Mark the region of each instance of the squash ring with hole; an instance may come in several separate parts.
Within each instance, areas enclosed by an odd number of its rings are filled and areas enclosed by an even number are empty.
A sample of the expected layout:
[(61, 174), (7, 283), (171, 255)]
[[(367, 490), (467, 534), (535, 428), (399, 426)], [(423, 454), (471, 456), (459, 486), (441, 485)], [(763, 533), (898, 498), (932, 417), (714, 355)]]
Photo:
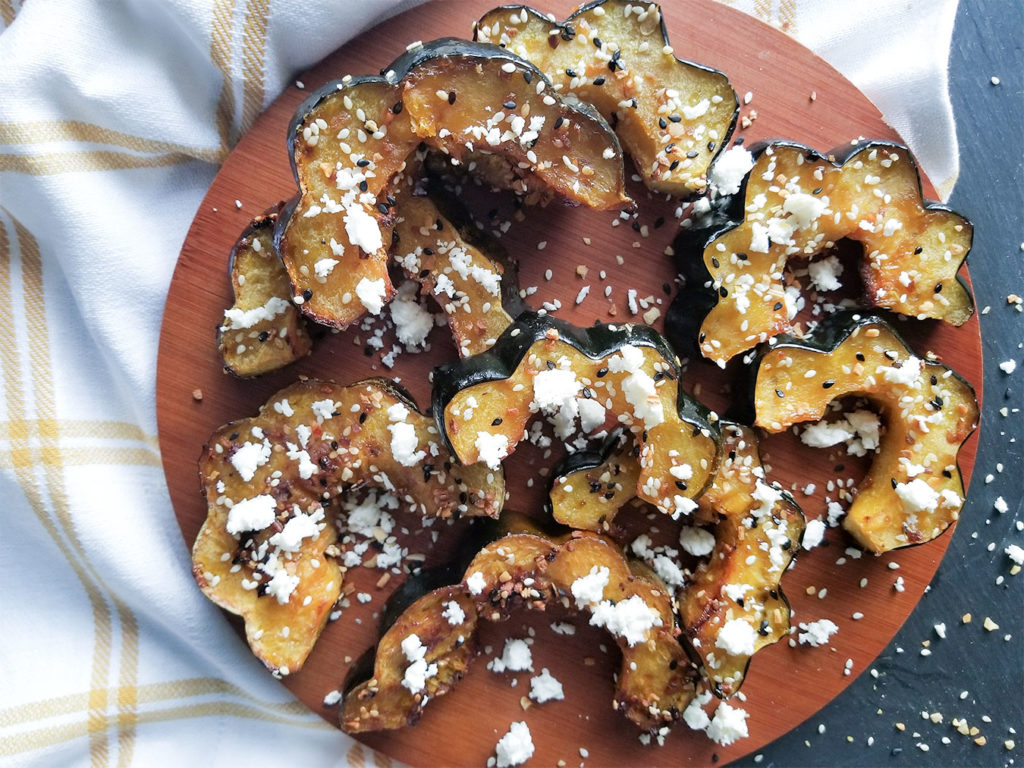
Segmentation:
[(778, 335), (793, 331), (782, 272), (789, 258), (815, 256), (845, 237), (863, 243), (864, 253), (860, 268), (868, 304), (920, 319), (933, 318), (960, 326), (974, 313), (970, 292), (957, 273), (971, 248), (973, 228), (970, 222), (945, 206), (923, 200), (917, 164), (906, 147), (886, 141), (867, 141), (836, 149), (826, 157), (805, 146), (779, 140), (753, 149), (757, 160), (728, 206), (715, 212), (713, 229), (701, 234), (700, 254), (685, 245), (696, 237), (685, 233), (675, 250), (688, 284), (677, 300), (685, 316), (689, 305), (706, 306), (707, 298), (693, 299), (693, 292), (715, 297), (697, 332), (700, 354), (722, 365), (736, 355)]
[(887, 322), (877, 316), (846, 312), (831, 316), (806, 338), (781, 337), (774, 346), (762, 353), (757, 364), (753, 398), (757, 426), (776, 433), (802, 422), (821, 420), (832, 400), (853, 395), (865, 397), (879, 407), (885, 430), (868, 473), (855, 490), (855, 496), (842, 525), (865, 548), (877, 554), (936, 538), (958, 518), (964, 502), (965, 489), (957, 462), (960, 447), (977, 427), (979, 411), (973, 388), (950, 367), (919, 358)]
[(633, 325), (576, 327), (545, 314), (527, 312), (519, 317), (488, 351), (434, 369), (433, 408), (439, 429), (456, 457), (464, 464), (484, 463), (494, 468), (514, 450), (531, 418), (542, 410), (554, 416), (556, 436), (565, 440), (575, 431), (577, 417), (583, 432), (593, 434), (623, 426), (631, 432), (637, 445), (641, 470), (637, 480), (636, 495), (674, 517), (689, 514), (697, 507), (693, 501), (710, 482), (718, 465), (720, 436), (715, 416), (685, 393), (680, 385), (678, 361), (665, 340), (648, 326)]

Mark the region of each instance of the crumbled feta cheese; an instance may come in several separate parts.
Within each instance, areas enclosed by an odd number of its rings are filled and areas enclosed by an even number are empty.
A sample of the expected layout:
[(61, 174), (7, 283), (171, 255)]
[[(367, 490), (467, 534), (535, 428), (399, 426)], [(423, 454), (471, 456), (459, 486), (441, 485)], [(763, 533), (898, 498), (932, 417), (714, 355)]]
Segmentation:
[(768, 229), (765, 225), (754, 221), (751, 226), (752, 231), (749, 251), (757, 253), (768, 253), (770, 248), (770, 243)]
[(706, 98), (701, 100), (695, 105), (682, 105), (681, 110), (685, 119), (691, 121), (698, 119), (707, 113), (710, 107), (710, 101)]
[(346, 233), (350, 242), (369, 255), (381, 250), (383, 243), (381, 231), (377, 220), (359, 205), (352, 205), (346, 209), (344, 220)]
[(562, 684), (552, 676), (547, 668), (543, 668), (541, 674), (530, 679), (530, 690), (529, 697), (537, 703), (542, 704), (548, 701), (564, 699), (564, 692)]
[(826, 644), (832, 635), (838, 632), (839, 628), (835, 623), (827, 619), (821, 619), (816, 621), (808, 623), (800, 623), (798, 627), (802, 630), (798, 636), (799, 643), (818, 647)]
[(741, 146), (734, 146), (719, 155), (715, 162), (708, 171), (708, 180), (720, 196), (727, 196), (738, 192), (743, 180), (754, 164), (754, 158), (748, 150)]
[(390, 444), (393, 457), (403, 466), (410, 467), (417, 466), (426, 456), (426, 451), (419, 449), (419, 439), (414, 425), (406, 422), (389, 423), (388, 428), (392, 435)]
[(336, 265), (341, 262), (336, 259), (326, 257), (319, 260), (314, 263), (314, 272), (317, 277), (325, 278), (330, 275)]
[(576, 601), (576, 607), (582, 609), (589, 605), (599, 603), (603, 598), (604, 590), (609, 584), (610, 571), (608, 567), (602, 566), (593, 566), (588, 575), (576, 579), (569, 589)]
[(631, 647), (645, 640), (648, 630), (657, 626), (662, 626), (662, 620), (655, 610), (646, 604), (641, 596), (635, 594), (624, 600), (614, 603), (606, 599), (591, 608), (590, 625), (606, 628), (612, 634), (622, 637)]
[(912, 355), (898, 367), (879, 366), (876, 372), (881, 374), (886, 381), (910, 386), (916, 384), (920, 378), (922, 367), (922, 361), (918, 358)]
[(271, 454), (271, 446), (269, 440), (265, 439), (260, 443), (246, 442), (235, 451), (229, 461), (236, 470), (243, 481), (248, 482), (252, 480), (258, 468), (264, 465), (269, 461)]
[(1015, 544), (1011, 544), (1004, 549), (1005, 554), (1009, 556), (1012, 561), (1017, 565), (1024, 565), (1024, 548), (1021, 547)]
[(321, 424), (326, 420), (332, 418), (336, 408), (334, 401), (329, 399), (316, 401), (311, 404), (311, 409), (319, 424)]
[(462, 624), (466, 619), (466, 615), (460, 604), (453, 600), (445, 603), (442, 613), (443, 618), (447, 620), (450, 625), (455, 626)]
[(280, 548), (283, 552), (294, 553), (299, 551), (305, 538), (315, 539), (318, 535), (320, 530), (318, 523), (324, 515), (321, 509), (311, 515), (299, 513), (287, 521), (281, 530), (270, 537), (269, 542), (272, 546)]
[(525, 722), (521, 721), (512, 723), (509, 730), (499, 741), (496, 747), (496, 768), (510, 768), (526, 762), (534, 753), (534, 747), (529, 729)]
[(746, 721), (747, 712), (740, 708), (733, 707), (723, 701), (718, 706), (710, 723), (706, 729), (707, 736), (722, 746), (727, 746), (742, 738), (748, 737), (749, 733)]
[(905, 510), (910, 513), (927, 512), (934, 512), (939, 504), (939, 494), (929, 486), (927, 482), (919, 477), (907, 483), (897, 483), (894, 489), (896, 494), (900, 499)]
[(694, 697), (683, 711), (683, 721), (693, 730), (704, 730), (709, 726), (711, 721), (703, 708), (711, 699), (711, 694), (708, 692), (703, 692)]
[(265, 529), (273, 523), (276, 517), (276, 502), (273, 496), (264, 494), (235, 503), (229, 511), (226, 525), (226, 529), (229, 534), (236, 535), (246, 531), (256, 531)]
[(289, 302), (285, 299), (275, 296), (267, 300), (264, 305), (247, 310), (231, 308), (224, 311), (224, 322), (221, 327), (221, 331), (248, 329), (263, 321), (268, 321), (285, 312), (289, 306)]
[(288, 604), (290, 597), (300, 582), (300, 578), (296, 575), (289, 574), (284, 568), (280, 568), (274, 572), (270, 581), (266, 583), (266, 594), (273, 596), (279, 604)]
[(420, 348), (425, 344), (426, 339), (434, 324), (434, 319), (430, 311), (416, 300), (416, 284), (412, 281), (407, 281), (399, 287), (395, 298), (389, 306), (390, 314), (395, 326), (396, 335), (399, 342), (409, 348)]
[(315, 474), (319, 472), (318, 466), (312, 462), (311, 458), (308, 452), (296, 445), (289, 442), (286, 445), (287, 449), (286, 456), (290, 460), (298, 462), (298, 470), (300, 478), (305, 479), (309, 479)]
[(637, 370), (622, 380), (621, 385), (622, 391), (627, 401), (633, 408), (633, 416), (643, 422), (646, 429), (650, 429), (657, 426), (665, 421), (664, 409), (653, 378), (642, 370)]
[(406, 669), (401, 685), (414, 694), (423, 691), (426, 686), (426, 681), (437, 674), (438, 668), (436, 663), (427, 663), (425, 657), (427, 649), (422, 643), (419, 637), (414, 633), (406, 637), (400, 645), (406, 658), (410, 663)]
[(487, 666), (491, 670), (496, 673), (510, 672), (533, 670), (532, 651), (524, 639), (509, 638), (505, 643), (501, 656), (490, 661)]
[(1005, 360), (999, 364), (1000, 371), (1001, 370), (1008, 375), (1013, 373), (1016, 368), (1016, 361), (1012, 359)]
[(721, 628), (716, 639), (715, 646), (723, 650), (730, 655), (753, 655), (757, 638), (757, 632), (748, 622), (740, 618), (728, 620)]
[(486, 585), (486, 581), (482, 572), (478, 571), (470, 575), (466, 582), (467, 587), (471, 595), (478, 595), (482, 592)]
[(808, 550), (812, 549), (817, 546), (823, 541), (826, 527), (825, 523), (819, 519), (814, 519), (807, 522), (802, 539), (801, 545), (803, 549)]
[(702, 528), (691, 526), (685, 526), (680, 530), (679, 539), (679, 543), (684, 550), (690, 554), (697, 557), (702, 557), (708, 555), (713, 551), (715, 543), (715, 538), (712, 533)]
[(363, 277), (357, 285), (355, 291), (356, 295), (365, 308), (372, 314), (376, 315), (380, 314), (384, 305), (384, 298), (387, 292), (384, 279), (380, 278), (373, 280)]
[(603, 405), (594, 398), (577, 398), (576, 402), (579, 413), (581, 430), (585, 433), (589, 433), (596, 429), (604, 424), (606, 417), (606, 410)]
[(474, 445), (478, 452), (480, 461), (484, 462), (490, 469), (497, 470), (500, 466), (501, 460), (508, 455), (508, 438), (503, 434), (493, 434), (481, 430), (476, 439)]
[(794, 223), (801, 229), (807, 227), (817, 219), (823, 213), (827, 206), (827, 201), (818, 196), (805, 193), (791, 193), (784, 199), (782, 207), (783, 211), (790, 214)]
[(816, 290), (824, 292), (838, 290), (842, 285), (838, 278), (843, 273), (843, 268), (837, 256), (831, 255), (825, 258), (808, 263), (808, 273), (811, 281)]

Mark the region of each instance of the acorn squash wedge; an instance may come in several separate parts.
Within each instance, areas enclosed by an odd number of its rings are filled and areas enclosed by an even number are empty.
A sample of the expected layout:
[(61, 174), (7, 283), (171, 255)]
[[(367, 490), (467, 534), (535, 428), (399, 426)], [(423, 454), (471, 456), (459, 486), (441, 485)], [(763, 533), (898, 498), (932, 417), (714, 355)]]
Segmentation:
[(582, 6), (561, 23), (524, 4), (499, 7), (490, 11), (474, 25), (474, 39), (497, 44), (535, 64), (549, 77), (558, 93), (571, 94), (594, 105), (615, 129), (646, 185), (656, 191), (687, 198), (705, 191), (707, 171), (713, 159), (727, 145), (739, 113), (738, 100), (727, 76), (716, 70), (675, 57), (657, 3), (631, 3), (624, 0), (598, 0)]
[(332, 499), (349, 488), (366, 485), (391, 489), (414, 511), (424, 516), (483, 515), (497, 517), (505, 498), (503, 474), (483, 467), (456, 467), (437, 438), (430, 418), (419, 413), (407, 394), (387, 379), (370, 379), (345, 386), (314, 380), (301, 381), (277, 393), (261, 408), (258, 416), (225, 424), (211, 436), (199, 461), (199, 473), (209, 513), (193, 548), (193, 573), (203, 592), (214, 602), (245, 620), (247, 639), (256, 656), (279, 675), (297, 671), (312, 648), (342, 588), (342, 570), (328, 554), (337, 537), (330, 519)]
[(451, 194), (438, 189), (437, 185), (427, 183), (424, 194), (407, 193), (399, 198), (398, 216), (393, 232), (391, 251), (392, 257), (411, 279), (416, 280), (426, 292), (434, 298), (444, 314), (460, 357), (466, 357), (488, 349), (524, 308), (518, 293), (517, 266), (498, 241), (473, 227), (468, 211)]
[(635, 494), (677, 519), (697, 508), (693, 501), (710, 482), (718, 465), (720, 433), (713, 415), (681, 389), (678, 362), (663, 338), (650, 327), (635, 325), (576, 327), (545, 314), (527, 312), (520, 316), (487, 352), (438, 367), (434, 373), (433, 408), (440, 432), (462, 464), (483, 463), (494, 468), (514, 450), (532, 416), (543, 411), (554, 418), (556, 436), (565, 439), (577, 430), (577, 418), (583, 433), (594, 434), (621, 426), (628, 429), (637, 445), (640, 468)]
[(886, 321), (875, 315), (846, 312), (831, 316), (806, 338), (782, 337), (758, 359), (753, 397), (757, 426), (776, 433), (798, 423), (820, 420), (831, 401), (850, 395), (862, 396), (878, 406), (885, 431), (867, 474), (857, 487), (843, 524), (861, 546), (877, 554), (936, 538), (959, 517), (966, 493), (957, 462), (960, 447), (978, 425), (979, 410), (973, 388), (953, 370), (939, 362), (919, 358)]
[[(346, 694), (341, 727), (350, 732), (399, 727), (418, 716), (424, 702), (400, 691), (399, 672), (407, 678), (408, 656), (397, 651), (411, 630), (427, 648), (426, 659), (438, 659), (436, 668), (427, 668), (439, 678), (430, 695), (443, 695), (464, 671), (462, 650), (472, 645), (471, 633), (477, 620), (496, 621), (507, 619), (515, 606), (544, 608), (558, 604), (573, 612), (588, 611), (591, 624), (608, 629), (621, 649), (622, 659), (612, 705), (640, 727), (651, 732), (678, 719), (694, 695), (695, 672), (677, 638), (670, 594), (646, 569), (633, 567), (611, 540), (591, 534), (578, 533), (553, 539), (534, 533), (517, 533), (504, 536), (481, 549), (467, 567), (461, 585), (431, 591), (400, 616), (377, 649), (378, 667), (389, 670)], [(452, 659), (454, 648), (460, 660), (448, 667), (459, 674), (445, 674), (442, 660)], [(460, 612), (447, 606), (458, 595)], [(384, 674), (389, 682), (386, 696), (381, 697)], [(432, 639), (423, 643), (421, 633)], [(376, 684), (377, 696), (369, 693)], [(430, 690), (429, 676), (424, 688)]]
[(299, 107), (288, 133), (288, 146), (299, 196), (279, 222), (276, 241), (291, 280), (294, 299), (306, 314), (327, 325), (344, 329), (368, 312), (375, 315), (394, 294), (387, 272), (388, 236), (394, 221), (394, 201), (386, 195), (390, 180), (422, 142), (458, 160), (469, 151), (485, 151), (503, 156), (523, 175), (529, 175), (569, 201), (601, 209), (620, 208), (631, 203), (624, 191), (621, 152), (617, 139), (601, 118), (584, 105), (573, 105), (558, 95), (535, 66), (497, 47), (446, 38), (415, 47), (391, 64), (381, 76), (347, 77), (318, 89)]
[(273, 210), (252, 220), (231, 249), (228, 268), (234, 297), (233, 306), (225, 310), (224, 319), (218, 330), (218, 347), (227, 372), (243, 378), (254, 377), (280, 368), (308, 354), (312, 346), (303, 317), (292, 302), (288, 276), (274, 246), (273, 233), (278, 212)]
[(713, 693), (725, 699), (739, 691), (753, 654), (789, 635), (791, 610), (779, 583), (798, 551), (805, 526), (802, 511), (789, 494), (767, 483), (758, 452), (758, 440), (752, 428), (723, 422), (724, 459), (712, 485), (698, 501), (701, 517), (716, 521), (714, 549), (707, 560), (700, 564), (676, 600), (683, 631), (702, 664), (701, 672)]
[(841, 147), (824, 156), (806, 146), (779, 140), (752, 149), (757, 160), (729, 205), (714, 218), (726, 217), (726, 224), (702, 233), (703, 244), (695, 250), (681, 243), (676, 248), (678, 258), (688, 262), (687, 287), (679, 300), (685, 309), (694, 291), (714, 296), (714, 304), (703, 318), (697, 337), (701, 355), (722, 365), (733, 356), (792, 329), (782, 273), (789, 259), (817, 255), (845, 237), (864, 245), (860, 269), (867, 303), (920, 319), (933, 318), (961, 326), (973, 313), (972, 295), (956, 274), (971, 248), (973, 227), (968, 220), (944, 206), (923, 200), (917, 164), (906, 147), (886, 141), (867, 141)]

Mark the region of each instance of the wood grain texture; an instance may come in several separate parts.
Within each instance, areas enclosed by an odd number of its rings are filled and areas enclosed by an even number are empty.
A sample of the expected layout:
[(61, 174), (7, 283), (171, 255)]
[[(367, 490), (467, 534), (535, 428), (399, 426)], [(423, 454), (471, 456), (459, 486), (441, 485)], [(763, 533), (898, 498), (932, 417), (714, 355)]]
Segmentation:
[[(755, 658), (744, 690), (751, 736), (730, 748), (721, 748), (680, 724), (662, 747), (642, 747), (632, 726), (610, 708), (615, 657), (598, 649), (615, 645), (581, 622), (574, 638), (557, 637), (548, 627), (554, 616), (518, 614), (507, 624), (488, 627), (483, 639), (499, 653), (505, 635), (523, 637), (527, 627), (535, 628), (534, 669), (546, 667), (566, 685), (566, 700), (523, 711), (519, 700), (528, 690), (527, 675), (513, 688), (508, 677), (493, 675), (480, 659), (456, 691), (431, 703), (417, 727), (364, 738), (365, 742), (412, 765), (483, 764), (512, 720), (527, 720), (537, 745), (536, 764), (577, 761), (582, 746), (591, 765), (704, 764), (736, 758), (787, 732), (820, 709), (854, 678), (842, 673), (848, 658), (856, 672), (864, 669), (899, 629), (933, 575), (951, 537), (879, 558), (866, 556), (835, 565), (850, 542), (834, 529), (826, 546), (805, 554), (783, 582), (799, 622), (829, 617), (842, 627), (829, 648), (774, 646)], [(321, 337), (311, 358), (257, 381), (241, 381), (222, 374), (214, 333), (231, 298), (225, 263), (233, 241), (254, 214), (295, 192), (284, 147), (285, 128), (306, 91), (290, 87), (265, 113), (229, 157), (199, 209), (182, 250), (166, 305), (158, 365), (158, 421), (165, 473), (184, 536), (190, 546), (206, 513), (194, 465), (204, 441), (221, 423), (251, 414), (273, 393), (303, 374), (345, 382), (377, 374), (399, 376), (421, 404), (429, 403), (428, 373), (432, 366), (455, 356), (446, 334), (435, 330), (430, 353), (401, 356), (391, 373), (363, 350), (367, 334), (354, 329)], [(859, 136), (899, 139), (866, 98), (829, 66), (780, 33), (722, 5), (692, 1), (666, 4), (666, 22), (676, 54), (727, 71), (739, 95), (753, 91), (757, 120), (742, 134), (747, 140), (786, 136), (824, 150)], [(661, 299), (664, 313), (675, 271), (663, 251), (673, 240), (675, 202), (654, 198), (635, 185), (630, 189), (640, 204), (639, 223), (650, 228), (646, 238), (628, 225), (610, 226), (615, 215), (554, 206), (528, 211), (502, 238), (507, 249), (521, 259), (521, 285), (539, 287), (530, 303), (561, 300), (560, 316), (582, 325), (601, 319), (627, 320), (626, 288)], [(365, 34), (300, 77), (308, 90), (341, 75), (376, 71), (402, 52), (409, 41), (469, 32), (472, 23), (490, 4), (477, 1), (423, 5)], [(304, 670), (284, 681), (308, 705), (333, 723), (336, 711), (321, 704), (323, 696), (342, 682), (348, 667), (375, 639), (377, 613), (397, 579), (377, 589), (379, 573), (355, 568), (348, 581), (374, 598), (368, 605), (355, 605), (326, 630)], [(837, 463), (843, 463), (842, 477), (857, 477), (861, 469), (832, 451), (811, 452), (785, 434), (764, 443), (772, 478), (788, 486), (818, 485), (813, 496), (797, 495), (808, 517), (820, 516)], [(981, 352), (977, 319), (960, 329), (913, 321), (899, 325), (920, 354), (930, 348), (980, 389)], [(523, 449), (508, 466), (512, 509), (539, 509), (544, 482), (537, 468), (553, 462)], [(706, 364), (693, 362), (684, 377), (688, 387), (715, 409), (728, 405), (727, 377)], [(968, 479), (978, 436), (967, 443), (960, 461)], [(493, 198), (499, 220), (511, 216), (509, 201)], [(590, 296), (576, 307), (572, 301), (582, 285), (591, 284)], [(562, 18), (570, 8), (564, 0), (544, 7)], [(908, 589), (900, 594), (891, 588), (896, 574), (904, 577)], [(580, 263), (590, 268), (586, 280), (575, 276)], [(205, 394), (201, 402), (192, 400), (197, 387)], [(849, 618), (855, 610), (865, 614), (860, 622)], [(416, 531), (415, 520), (398, 521)], [(611, 284), (611, 301), (602, 293)]]

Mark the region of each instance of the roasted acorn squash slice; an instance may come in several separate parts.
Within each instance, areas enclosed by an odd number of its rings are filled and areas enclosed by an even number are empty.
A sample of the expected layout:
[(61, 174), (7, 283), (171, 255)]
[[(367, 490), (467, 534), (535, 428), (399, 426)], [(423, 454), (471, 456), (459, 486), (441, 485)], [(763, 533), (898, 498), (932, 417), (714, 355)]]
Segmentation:
[(453, 467), (446, 451), (438, 442), (431, 418), (418, 413), (414, 402), (391, 381), (374, 378), (346, 386), (314, 380), (302, 381), (277, 393), (261, 409), (258, 416), (229, 423), (212, 434), (198, 465), (209, 512), (193, 549), (193, 573), (202, 590), (213, 602), (245, 619), (247, 638), (255, 654), (271, 669), (282, 674), (297, 671), (312, 648), (342, 587), (342, 571), (326, 553), (337, 537), (326, 505), (343, 490), (366, 485), (393, 489), (416, 512), (425, 516), (498, 515), (504, 500), (503, 474), (483, 467)]
[(919, 358), (890, 325), (877, 316), (842, 312), (827, 319), (807, 338), (782, 337), (759, 358), (754, 393), (757, 426), (776, 433), (796, 423), (821, 420), (830, 401), (850, 395), (863, 396), (879, 407), (885, 431), (869, 471), (857, 488), (843, 525), (861, 545), (876, 554), (936, 538), (958, 518), (966, 494), (957, 462), (960, 447), (978, 425), (978, 404), (972, 387), (948, 366)]
[(579, 451), (566, 457), (553, 471), (548, 504), (554, 520), (573, 529), (606, 532), (612, 532), (614, 519), (625, 504), (635, 497), (640, 471), (636, 448), (631, 438), (620, 431), (615, 431), (597, 451)]
[(308, 354), (312, 346), (303, 318), (292, 302), (289, 278), (273, 244), (273, 231), (277, 216), (276, 211), (255, 218), (241, 235), (231, 251), (228, 268), (234, 297), (233, 306), (225, 311), (224, 320), (218, 331), (218, 347), (227, 372), (243, 378), (257, 376), (282, 367)]
[[(468, 565), (462, 585), (430, 591), (401, 615), (378, 647), (374, 678), (347, 693), (341, 717), (342, 727), (350, 732), (399, 727), (417, 718), (424, 702), (400, 689), (418, 686), (418, 681), (406, 683), (409, 655), (399, 650), (403, 640), (412, 646), (427, 645), (426, 662), (438, 664), (436, 669), (427, 669), (439, 678), (433, 688), (429, 676), (423, 688), (432, 696), (443, 695), (465, 670), (463, 649), (472, 646), (476, 618), (493, 622), (508, 618), (513, 607), (525, 605), (542, 608), (560, 601), (570, 611), (588, 611), (591, 623), (608, 629), (621, 649), (622, 659), (613, 705), (644, 730), (653, 731), (678, 719), (694, 695), (695, 672), (679, 642), (669, 592), (643, 569), (633, 569), (613, 541), (590, 534), (578, 534), (553, 540), (535, 533), (510, 534), (484, 547)], [(447, 605), (458, 598), (463, 619)], [(412, 632), (418, 635), (416, 641), (406, 640)]]
[(686, 198), (705, 190), (708, 166), (723, 147), (727, 146), (738, 115), (738, 100), (728, 78), (721, 72), (674, 57), (658, 4), (628, 2), (624, 0), (600, 0), (584, 5), (559, 24), (531, 7), (517, 5), (494, 8), (474, 25), (474, 39), (497, 44), (539, 66), (561, 94), (571, 93), (595, 106), (613, 126), (648, 188)]
[(682, 260), (703, 259), (703, 269), (682, 269), (688, 275), (687, 290), (679, 296), (684, 309), (691, 303), (688, 292), (713, 292), (716, 300), (700, 326), (698, 341), (702, 355), (721, 364), (762, 341), (792, 330), (783, 281), (783, 270), (789, 258), (814, 256), (845, 237), (862, 243), (864, 251), (860, 269), (868, 303), (916, 318), (936, 318), (958, 326), (967, 321), (973, 312), (973, 299), (956, 274), (971, 248), (973, 226), (963, 217), (941, 205), (923, 200), (917, 165), (906, 147), (883, 141), (862, 142), (835, 150), (826, 157), (803, 145), (779, 141), (756, 148), (756, 162), (727, 209), (718, 212), (728, 223), (705, 234), (700, 256), (684, 246), (675, 249)]
[(460, 357), (466, 357), (487, 350), (512, 322), (512, 315), (522, 311), (522, 303), (519, 297), (516, 265), (497, 241), (484, 235), (471, 224), (468, 212), (450, 196), (428, 185), (429, 193), (424, 195), (407, 194), (400, 197), (399, 214), (393, 233), (391, 252), (394, 260), (436, 300), (446, 319)]
[(477, 653), (476, 632), (477, 614), (474, 602), (461, 585), (439, 588), (424, 595), (403, 611), (379, 641), (375, 654), (373, 676), (346, 693), (339, 717), (342, 729), (349, 733), (396, 729), (416, 722), (428, 700), (445, 694), (462, 678)]
[(790, 609), (779, 582), (798, 551), (804, 528), (803, 513), (790, 495), (767, 484), (760, 460), (756, 435), (750, 428), (724, 422), (723, 429), (725, 457), (711, 487), (699, 500), (700, 516), (718, 521), (715, 530), (715, 547), (708, 559), (699, 566), (676, 601), (683, 630), (702, 663), (702, 673), (712, 690), (720, 697), (727, 698), (739, 690), (752, 657), (757, 651), (784, 638), (790, 631)]
[(295, 299), (306, 314), (327, 325), (344, 328), (368, 312), (376, 314), (394, 293), (387, 272), (387, 237), (394, 218), (393, 203), (386, 195), (388, 184), (421, 142), (459, 159), (472, 150), (499, 154), (523, 174), (528, 174), (570, 201), (598, 208), (620, 208), (631, 202), (624, 192), (621, 153), (617, 139), (601, 118), (582, 105), (571, 104), (558, 95), (536, 67), (496, 46), (444, 38), (419, 46), (393, 62), (383, 76), (347, 78), (323, 86), (298, 108), (287, 141), (300, 196), (278, 225), (278, 246), (292, 282)]
[(435, 418), (446, 440), (461, 463), (473, 465), (479, 462), (495, 467), (514, 450), (531, 418), (541, 411), (554, 415), (557, 435), (564, 439), (575, 431), (577, 416), (584, 432), (592, 433), (624, 426), (635, 436), (641, 470), (636, 485), (636, 495), (676, 518), (697, 508), (693, 500), (707, 486), (716, 471), (719, 454), (719, 431), (711, 414), (680, 387), (678, 362), (663, 338), (649, 327), (636, 325), (575, 327), (542, 313), (524, 313), (487, 352), (435, 368), (433, 396)]

